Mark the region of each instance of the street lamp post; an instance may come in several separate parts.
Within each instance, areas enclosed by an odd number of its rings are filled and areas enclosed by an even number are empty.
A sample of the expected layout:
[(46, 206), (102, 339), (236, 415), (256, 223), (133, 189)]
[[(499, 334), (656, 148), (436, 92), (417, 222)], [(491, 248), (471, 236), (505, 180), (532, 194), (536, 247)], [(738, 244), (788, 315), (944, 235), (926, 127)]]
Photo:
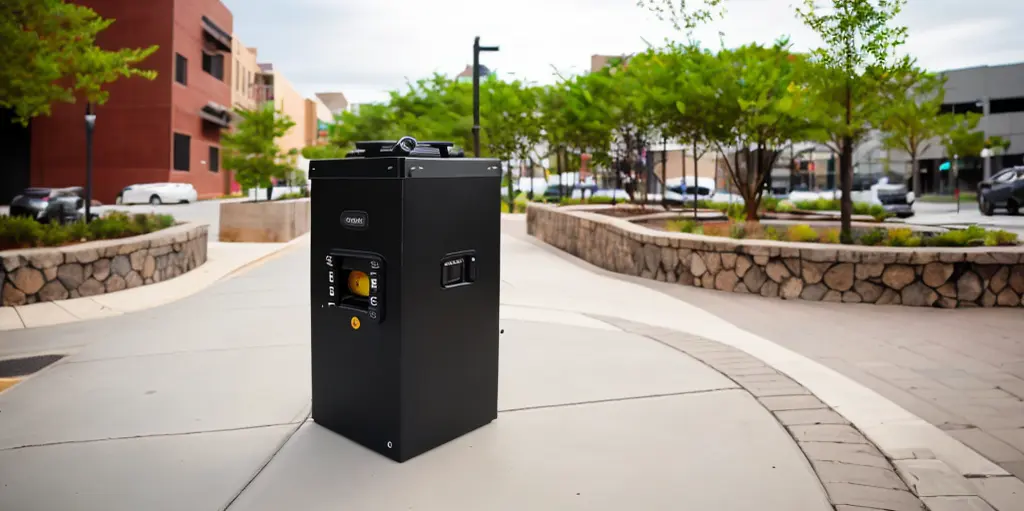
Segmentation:
[(85, 221), (89, 222), (91, 218), (92, 186), (92, 161), (93, 139), (93, 133), (95, 125), (96, 116), (93, 110), (93, 105), (90, 101), (86, 107), (85, 119), (86, 137), (86, 171), (85, 194)]
[(495, 52), (499, 51), (499, 46), (492, 46), (482, 47), (480, 44), (480, 36), (474, 38), (473, 53), (473, 122), (472, 131), (474, 147), (474, 157), (480, 157), (480, 145), (479, 141), (480, 125), (479, 99), (480, 77), (479, 79), (480, 71), (479, 56), (481, 52)]

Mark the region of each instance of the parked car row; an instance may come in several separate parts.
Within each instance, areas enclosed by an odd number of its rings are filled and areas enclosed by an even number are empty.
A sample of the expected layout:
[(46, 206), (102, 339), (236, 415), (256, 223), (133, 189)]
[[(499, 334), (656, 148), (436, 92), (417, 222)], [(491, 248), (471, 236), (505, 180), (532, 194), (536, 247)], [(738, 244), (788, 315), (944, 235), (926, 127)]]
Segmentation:
[(198, 201), (198, 193), (191, 183), (176, 183), (166, 182), (161, 183), (134, 184), (124, 188), (117, 196), (115, 200), (116, 204), (148, 204), (153, 205), (187, 203)]
[(992, 216), (997, 208), (1004, 209), (1011, 215), (1017, 215), (1024, 204), (1024, 166), (1017, 166), (1003, 170), (986, 180), (979, 183), (977, 199), (981, 213), (987, 216)]
[(47, 222), (70, 223), (84, 217), (84, 190), (80, 187), (55, 188), (35, 187), (29, 187), (12, 199), (9, 210), (10, 216), (25, 216), (30, 217), (40, 222)]

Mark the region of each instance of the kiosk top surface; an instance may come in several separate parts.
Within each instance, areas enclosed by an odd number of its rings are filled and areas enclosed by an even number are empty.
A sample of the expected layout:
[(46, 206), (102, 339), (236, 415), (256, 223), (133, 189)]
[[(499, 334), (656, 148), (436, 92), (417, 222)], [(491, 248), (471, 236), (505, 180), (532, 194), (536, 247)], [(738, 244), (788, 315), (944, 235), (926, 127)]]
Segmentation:
[(500, 179), (502, 172), (499, 160), (490, 158), (450, 158), (399, 156), (384, 156), (380, 157), (364, 157), (312, 160), (309, 164), (309, 179), (391, 178), (395, 179), (418, 178), (455, 178), (478, 177), (495, 177)]

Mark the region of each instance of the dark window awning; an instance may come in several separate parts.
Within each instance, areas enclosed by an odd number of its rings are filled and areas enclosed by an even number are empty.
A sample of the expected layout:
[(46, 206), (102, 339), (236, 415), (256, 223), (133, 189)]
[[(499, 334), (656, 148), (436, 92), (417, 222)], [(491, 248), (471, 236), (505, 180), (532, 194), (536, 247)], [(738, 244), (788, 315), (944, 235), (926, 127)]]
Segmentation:
[(220, 51), (231, 52), (232, 48), (232, 38), (230, 34), (226, 32), (214, 23), (206, 16), (202, 16), (201, 22), (204, 32), (208, 37), (208, 38)]
[(229, 127), (233, 118), (231, 111), (226, 107), (212, 102), (202, 107), (199, 113), (200, 118), (204, 120), (225, 128)]

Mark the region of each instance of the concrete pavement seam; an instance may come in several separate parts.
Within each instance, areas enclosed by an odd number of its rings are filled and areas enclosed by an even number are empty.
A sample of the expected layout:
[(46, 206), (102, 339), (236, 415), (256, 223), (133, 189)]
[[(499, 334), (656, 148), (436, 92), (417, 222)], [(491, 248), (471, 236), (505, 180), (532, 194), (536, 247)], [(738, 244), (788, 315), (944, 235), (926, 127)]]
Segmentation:
[(291, 422), (277, 423), (216, 429), (197, 431), (191, 431), (172, 433), (160, 433), (122, 436), (81, 440), (72, 440), (48, 442), (44, 442), (36, 444), (30, 444), (18, 445), (10, 447), (0, 448), (0, 452), (13, 451), (39, 447), (93, 443), (122, 440), (184, 436), (199, 435), (199, 434), (241, 431), (251, 430), (272, 427), (293, 425), (297, 423)]
[(613, 324), (628, 332), (648, 338), (695, 359), (724, 376), (752, 395), (778, 422), (794, 441), (820, 482), (833, 507), (848, 506), (896, 511), (926, 509), (926, 504), (908, 486), (903, 474), (855, 427), (838, 413), (819, 400), (803, 386), (756, 358), (739, 349), (693, 335), (607, 316), (587, 314), (595, 319)]
[(499, 413), (505, 413), (566, 407), (581, 406), (595, 404), (611, 403), (638, 400), (653, 399), (667, 397), (702, 394), (725, 391), (732, 391), (741, 390), (741, 387), (723, 387), (725, 388), (706, 389), (668, 393), (624, 397), (593, 400), (565, 403), (531, 406), (498, 410)]
[(66, 358), (46, 367), (51, 367), (59, 363), (68, 364), (83, 364), (116, 360), (143, 358), (177, 355), (189, 353), (215, 353), (219, 352), (290, 347), (302, 347), (303, 343), (282, 343), (280, 344), (269, 344), (263, 345), (231, 347), (200, 349), (191, 349), (153, 353), (146, 353), (120, 356), (95, 358), (84, 360), (67, 360), (71, 357), (70, 353)]
[[(305, 419), (293, 424), (294, 426), (289, 433), (282, 438), (277, 446), (274, 450), (267, 458), (254, 472), (249, 479), (228, 501), (220, 510), (225, 511), (231, 507), (234, 503), (244, 492), (258, 477), (281, 451), (285, 446), (298, 431), (306, 421)], [(310, 418), (310, 413), (307, 412), (306, 419)]]

